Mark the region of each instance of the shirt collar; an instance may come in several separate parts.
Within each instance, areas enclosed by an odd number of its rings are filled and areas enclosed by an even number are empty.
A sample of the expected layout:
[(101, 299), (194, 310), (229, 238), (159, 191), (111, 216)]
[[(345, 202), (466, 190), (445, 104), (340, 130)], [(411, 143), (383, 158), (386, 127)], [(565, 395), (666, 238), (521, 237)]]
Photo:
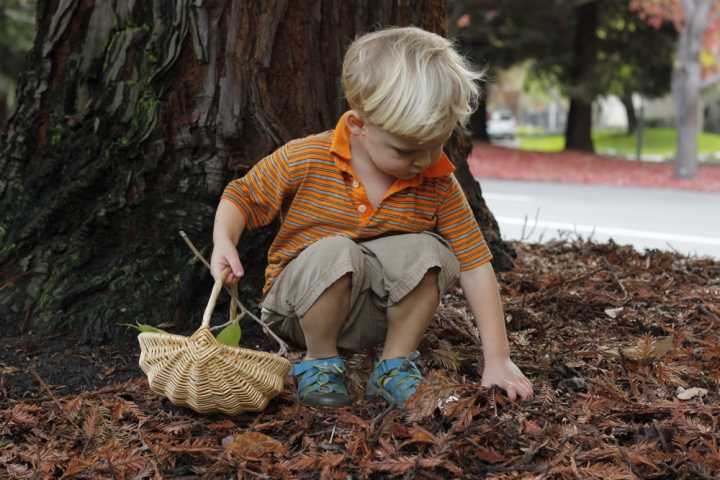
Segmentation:
[[(347, 119), (350, 112), (345, 112), (338, 121), (333, 133), (330, 151), (335, 157), (337, 166), (343, 171), (353, 173), (349, 163), (351, 158), (350, 137), (349, 130), (347, 126)], [(421, 184), (423, 176), (428, 178), (448, 176), (456, 169), (444, 152), (441, 152), (439, 159), (419, 174), (412, 178), (407, 180), (397, 179), (397, 182), (407, 182), (407, 186)]]

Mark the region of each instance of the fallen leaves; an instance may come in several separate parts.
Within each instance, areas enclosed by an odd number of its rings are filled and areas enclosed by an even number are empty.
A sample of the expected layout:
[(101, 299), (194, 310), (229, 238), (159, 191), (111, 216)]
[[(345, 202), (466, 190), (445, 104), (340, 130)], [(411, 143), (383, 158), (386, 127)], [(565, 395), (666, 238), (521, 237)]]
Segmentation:
[(240, 457), (246, 460), (259, 460), (264, 456), (272, 453), (283, 455), (287, 452), (287, 448), (279, 441), (269, 436), (259, 432), (247, 432), (231, 437), (228, 442), (223, 441), (224, 453), (227, 455)]
[(698, 397), (702, 397), (708, 394), (708, 390), (703, 388), (693, 387), (694, 388), (685, 389), (681, 386), (678, 386), (676, 393), (676, 397), (681, 400), (689, 400)]
[(513, 403), (498, 389), (480, 387), (483, 355), (464, 300), (456, 291), (448, 294), (421, 348), (425, 381), (404, 411), (386, 409), (384, 402), (362, 400), (362, 390), (372, 359), (362, 355), (352, 358), (354, 381), (359, 387), (354, 406), (333, 411), (296, 406), (291, 384), (264, 412), (233, 417), (199, 415), (171, 404), (149, 391), (145, 377), (93, 391), (64, 395), (57, 392), (34, 400), (11, 399), (0, 409), (0, 478), (65, 478), (69, 479), (134, 478), (441, 478), (550, 479), (719, 478), (720, 410), (719, 263), (654, 251), (641, 254), (624, 247), (577, 242), (535, 246), (518, 245), (519, 257), (516, 270), (500, 275), (515, 361), (534, 383), (535, 398)]

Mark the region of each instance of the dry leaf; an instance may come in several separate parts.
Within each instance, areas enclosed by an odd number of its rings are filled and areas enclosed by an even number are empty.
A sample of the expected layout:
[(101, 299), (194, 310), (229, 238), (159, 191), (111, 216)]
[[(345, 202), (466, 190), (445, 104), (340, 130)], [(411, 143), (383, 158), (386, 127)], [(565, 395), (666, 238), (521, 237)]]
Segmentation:
[(177, 422), (166, 425), (162, 427), (163, 431), (170, 434), (177, 435), (190, 430), (192, 427), (192, 421), (180, 421), (182, 422)]
[(654, 339), (650, 336), (644, 335), (638, 341), (636, 346), (620, 349), (616, 348), (606, 349), (602, 350), (614, 356), (622, 356), (631, 360), (639, 361), (650, 360), (656, 360), (661, 358), (672, 351), (674, 343), (673, 336), (658, 337)]
[(236, 426), (234, 422), (228, 419), (227, 419), (220, 422), (211, 423), (207, 425), (207, 428), (211, 430), (227, 430), (235, 428)]
[(259, 432), (249, 432), (237, 435), (225, 446), (225, 453), (234, 456), (238, 456), (248, 460), (257, 460), (270, 453), (276, 453), (282, 455), (287, 452), (287, 447), (277, 440), (269, 436)]
[(388, 459), (378, 462), (373, 462), (369, 464), (370, 470), (389, 472), (396, 475), (402, 475), (404, 474), (416, 465), (416, 457), (405, 457), (401, 456), (396, 459)]
[(0, 374), (12, 374), (18, 372), (19, 370), (18, 368), (10, 366), (7, 366), (1, 363), (0, 364)]
[(414, 425), (410, 430), (410, 439), (403, 444), (406, 445), (412, 443), (425, 443), (434, 444), (437, 442), (437, 438), (431, 433), (418, 425)]
[(318, 458), (307, 455), (302, 454), (297, 456), (290, 461), (285, 464), (288, 469), (292, 471), (302, 471), (317, 470)]
[(493, 449), (491, 448), (480, 447), (475, 450), (475, 455), (480, 459), (488, 463), (499, 463), (507, 460), (506, 458)]
[(705, 396), (708, 392), (708, 390), (703, 388), (695, 387), (685, 389), (679, 385), (676, 392), (676, 397), (681, 400), (689, 400), (696, 397), (701, 397)]
[(526, 420), (524, 423), (524, 429), (525, 433), (532, 434), (537, 434), (541, 433), (543, 429), (534, 421), (532, 420)]
[(41, 408), (23, 404), (19, 404), (14, 406), (10, 413), (10, 421), (19, 426), (30, 427), (34, 427), (38, 425), (38, 420), (34, 413), (38, 412)]
[(616, 319), (619, 313), (621, 313), (624, 309), (624, 307), (619, 307), (615, 308), (608, 308), (604, 310), (604, 312), (609, 318)]
[(433, 360), (447, 370), (457, 371), (461, 362), (459, 353), (451, 348), (438, 348), (432, 350), (430, 355)]

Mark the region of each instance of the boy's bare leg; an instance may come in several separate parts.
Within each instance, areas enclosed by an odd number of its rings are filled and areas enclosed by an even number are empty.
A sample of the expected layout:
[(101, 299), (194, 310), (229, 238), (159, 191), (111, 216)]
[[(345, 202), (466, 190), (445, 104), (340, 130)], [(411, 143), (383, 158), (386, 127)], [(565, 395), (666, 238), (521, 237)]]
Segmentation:
[(300, 321), (307, 347), (305, 360), (334, 357), (338, 355), (337, 348), (337, 340), (339, 333), (349, 314), (350, 304), (351, 274), (346, 274), (326, 289)]
[(381, 360), (407, 356), (417, 348), (427, 328), (430, 324), (439, 304), (438, 279), (438, 269), (434, 268), (429, 270), (417, 286), (404, 298), (397, 304), (387, 309), (388, 328)]

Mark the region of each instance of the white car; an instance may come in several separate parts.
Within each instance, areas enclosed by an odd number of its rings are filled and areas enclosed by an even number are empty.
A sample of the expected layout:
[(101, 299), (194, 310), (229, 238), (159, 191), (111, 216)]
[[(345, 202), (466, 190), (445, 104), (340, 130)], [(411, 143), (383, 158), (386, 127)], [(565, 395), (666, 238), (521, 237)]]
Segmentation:
[(499, 111), (493, 111), (490, 115), (490, 117), (487, 122), (487, 132), (489, 137), (494, 139), (497, 138), (503, 138), (514, 139), (516, 134), (516, 122), (512, 112), (505, 110), (501, 110)]

